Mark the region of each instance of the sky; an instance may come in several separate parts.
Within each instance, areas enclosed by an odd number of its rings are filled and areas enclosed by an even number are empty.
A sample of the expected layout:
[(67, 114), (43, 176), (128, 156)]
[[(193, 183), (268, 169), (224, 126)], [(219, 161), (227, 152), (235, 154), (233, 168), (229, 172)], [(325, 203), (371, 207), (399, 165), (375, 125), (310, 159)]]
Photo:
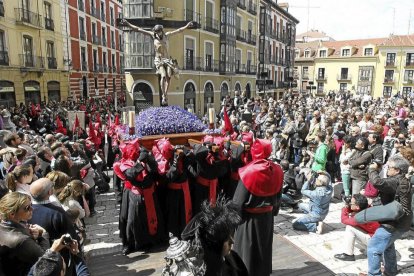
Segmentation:
[[(403, 35), (407, 34), (409, 30), (408, 26), (410, 21), (410, 33), (414, 35), (414, 0), (278, 0), (278, 3), (289, 2), (289, 12), (300, 21), (296, 33), (299, 34), (308, 31), (308, 2), (309, 4), (309, 29), (317, 29), (324, 32), (336, 40), (341, 40), (388, 37), (391, 33)], [(410, 16), (411, 9), (411, 20), (409, 20)]]

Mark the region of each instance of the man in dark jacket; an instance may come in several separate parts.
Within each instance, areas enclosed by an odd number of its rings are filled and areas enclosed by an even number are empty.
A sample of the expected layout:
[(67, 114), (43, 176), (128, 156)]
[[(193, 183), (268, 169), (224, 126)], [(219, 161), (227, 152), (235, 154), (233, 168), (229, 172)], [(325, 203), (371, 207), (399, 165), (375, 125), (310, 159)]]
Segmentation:
[(379, 134), (375, 132), (371, 132), (368, 136), (369, 147), (368, 148), (372, 156), (372, 160), (377, 163), (380, 164), (384, 163), (383, 162), (383, 152), (384, 152), (381, 144), (380, 143), (380, 138), (381, 140), (380, 134)]
[(412, 218), (411, 201), (411, 186), (405, 175), (408, 172), (409, 164), (407, 160), (400, 156), (396, 155), (388, 159), (387, 178), (380, 178), (379, 174), (378, 165), (375, 163), (369, 166), (369, 180), (379, 191), (380, 198), (383, 205), (387, 204), (397, 199), (402, 206), (404, 213), (402, 217), (394, 221), (381, 222), (381, 226), (375, 232), (368, 244), (367, 257), (368, 255), (368, 275), (382, 275), (381, 268), (381, 261), (384, 260), (384, 275), (397, 275), (397, 261), (395, 248), (394, 244), (395, 240), (399, 239), (405, 232), (409, 230)]
[(368, 139), (361, 137), (359, 137), (356, 142), (355, 147), (356, 151), (349, 160), (350, 169), (352, 185), (352, 194), (356, 194), (360, 192), (360, 190), (364, 188), (368, 180), (367, 168), (370, 163), (372, 159), (372, 154), (368, 150)]

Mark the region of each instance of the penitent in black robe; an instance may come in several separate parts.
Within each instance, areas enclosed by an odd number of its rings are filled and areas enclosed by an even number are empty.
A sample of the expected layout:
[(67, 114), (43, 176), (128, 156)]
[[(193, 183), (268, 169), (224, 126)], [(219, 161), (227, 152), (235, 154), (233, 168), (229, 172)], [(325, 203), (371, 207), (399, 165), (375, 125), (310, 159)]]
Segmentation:
[[(238, 185), (232, 201), (242, 211), (242, 223), (237, 229), (234, 238), (234, 249), (240, 256), (249, 271), (249, 275), (260, 276), (269, 276), (272, 272), (272, 254), (273, 232), (273, 214), (277, 212), (280, 204), (282, 181), (283, 183), (283, 172), (280, 167), (267, 160), (256, 160), (245, 167), (239, 170), (241, 179)], [(267, 209), (267, 212), (257, 213), (247, 212), (252, 209), (258, 212), (262, 209)]]

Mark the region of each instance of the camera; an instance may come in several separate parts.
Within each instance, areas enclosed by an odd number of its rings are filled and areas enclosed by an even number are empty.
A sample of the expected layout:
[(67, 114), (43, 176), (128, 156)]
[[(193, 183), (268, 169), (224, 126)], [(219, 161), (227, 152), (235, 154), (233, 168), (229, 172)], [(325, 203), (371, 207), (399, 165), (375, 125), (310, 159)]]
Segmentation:
[(343, 200), (346, 205), (350, 205), (352, 196), (348, 195), (350, 196), (345, 196), (344, 195)]
[(308, 179), (309, 183), (309, 186), (311, 190), (315, 189), (316, 187), (315, 185), (316, 181), (317, 177), (318, 179), (319, 174), (316, 172), (312, 171), (312, 174), (309, 180)]
[(70, 234), (65, 234), (63, 238), (63, 244), (65, 245), (69, 245), (73, 243), (73, 239), (72, 239)]

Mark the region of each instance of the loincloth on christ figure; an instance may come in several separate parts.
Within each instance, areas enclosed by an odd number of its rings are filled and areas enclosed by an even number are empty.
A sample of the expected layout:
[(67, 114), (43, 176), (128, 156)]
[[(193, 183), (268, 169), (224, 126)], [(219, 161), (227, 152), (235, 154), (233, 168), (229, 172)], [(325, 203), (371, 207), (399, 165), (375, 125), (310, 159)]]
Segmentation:
[(174, 77), (178, 78), (179, 72), (178, 64), (176, 59), (169, 58), (165, 58), (155, 57), (154, 61), (155, 69), (156, 67), (156, 72), (157, 74), (161, 74), (160, 68), (163, 67), (165, 68), (167, 74), (168, 74), (167, 67), (170, 67), (171, 69), (171, 76), (168, 77), (170, 77), (174, 76)]

